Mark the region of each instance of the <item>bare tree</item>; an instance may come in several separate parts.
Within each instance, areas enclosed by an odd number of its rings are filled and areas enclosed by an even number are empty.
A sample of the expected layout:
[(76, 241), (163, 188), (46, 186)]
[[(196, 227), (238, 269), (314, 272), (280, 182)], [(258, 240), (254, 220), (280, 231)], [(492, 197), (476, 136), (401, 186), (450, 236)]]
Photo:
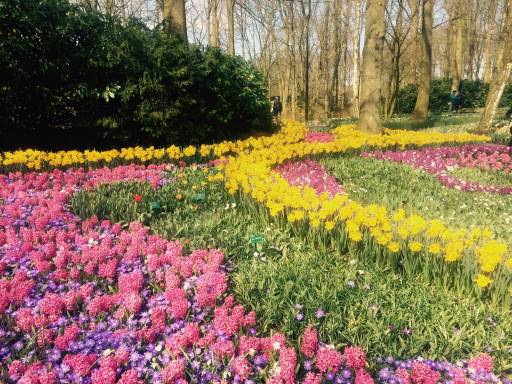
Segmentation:
[(354, 0), (354, 14), (355, 20), (352, 38), (353, 38), (353, 49), (352, 86), (353, 99), (352, 102), (352, 115), (358, 117), (359, 115), (359, 108), (360, 104), (359, 100), (360, 84), (360, 43), (361, 25), (362, 13), (361, 4), (361, 0)]
[(385, 0), (367, 0), (366, 13), (365, 42), (363, 52), (363, 56), (361, 76), (360, 105), (360, 118), (358, 122), (358, 129), (366, 132), (375, 133), (382, 133), (383, 130), (379, 115), (380, 108), (381, 80), (382, 57), (383, 51), (385, 27), (384, 23), (385, 15)]
[(208, 7), (209, 34), (209, 45), (213, 47), (220, 47), (219, 23), (219, 17), (218, 10), (219, 0), (209, 0)]
[(491, 126), (504, 90), (506, 85), (510, 78), (512, 71), (512, 51), (510, 48), (510, 42), (512, 38), (512, 0), (507, 0), (505, 5), (504, 14), (501, 31), (498, 42), (498, 49), (494, 74), (491, 83), (489, 93), (487, 97), (485, 109), (481, 117), (477, 131), (481, 133), (486, 132)]
[(228, 27), (228, 53), (233, 56), (235, 55), (235, 31), (234, 24), (235, 4), (235, 0), (226, 0), (227, 15)]
[(185, 0), (164, 0), (163, 5), (163, 18), (164, 30), (168, 36), (174, 34), (181, 35), (187, 41), (186, 11), (185, 13)]
[(432, 49), (431, 45), (432, 35), (432, 26), (433, 22), (432, 18), (433, 8), (433, 0), (422, 0), (422, 18), (421, 53), (420, 71), (418, 89), (418, 93), (415, 108), (412, 114), (412, 119), (419, 121), (425, 121), (428, 117), (429, 101), (431, 85), (432, 69)]

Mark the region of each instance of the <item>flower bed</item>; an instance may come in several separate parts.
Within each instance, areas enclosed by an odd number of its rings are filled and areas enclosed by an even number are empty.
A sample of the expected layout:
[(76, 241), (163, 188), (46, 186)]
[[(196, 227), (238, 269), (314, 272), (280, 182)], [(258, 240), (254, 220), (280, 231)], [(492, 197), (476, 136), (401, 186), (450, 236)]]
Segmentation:
[[(372, 383), (364, 351), (356, 347), (346, 347), (342, 353), (320, 342), (314, 327), (307, 328), (297, 352), (279, 332), (267, 337), (257, 336), (255, 313), (248, 313), (228, 295), (228, 273), (222, 252), (214, 250), (198, 250), (186, 255), (181, 244), (149, 234), (148, 229), (135, 222), (125, 230), (119, 225), (93, 218), (83, 221), (67, 210), (69, 196), (82, 189), (117, 181), (147, 181), (157, 188), (170, 181), (163, 165), (145, 167), (133, 165), (92, 171), (74, 170), (0, 176), (0, 364), (0, 380), (34, 384), (69, 383), (128, 384), (145, 382), (158, 383), (211, 382), (254, 382), (291, 383), (300, 380), (306, 383), (319, 383), (324, 380), (340, 383)], [(457, 366), (418, 359), (406, 361), (378, 360), (380, 380), (386, 382), (398, 378), (418, 384), (434, 378), (445, 381), (461, 380), (496, 381), (492, 373), (492, 358), (483, 355)]]
[(491, 170), (497, 172), (510, 173), (512, 167), (510, 154), (512, 150), (508, 147), (500, 145), (468, 145), (457, 148), (451, 147), (429, 148), (416, 150), (396, 151), (379, 151), (362, 153), (362, 156), (367, 157), (407, 164), (416, 168), (422, 169), (429, 173), (434, 174), (441, 183), (447, 187), (470, 192), (486, 192), (504, 194), (512, 194), (512, 186), (484, 185), (479, 183), (462, 180), (451, 175), (450, 173), (453, 169), (458, 167), (477, 168), (485, 170)]
[(310, 160), (306, 160), (299, 162), (288, 162), (277, 167), (275, 171), (283, 177), (290, 185), (302, 188), (306, 187), (313, 188), (318, 194), (327, 193), (332, 198), (337, 194), (341, 194), (345, 192), (344, 188), (341, 186), (333, 176), (329, 175), (323, 166), (317, 162)]
[[(329, 143), (297, 143), (280, 146), (278, 153), (271, 147), (252, 151), (247, 154), (241, 154), (236, 159), (218, 167), (225, 171), (215, 176), (210, 180), (223, 180), (228, 191), (233, 194), (239, 190), (250, 195), (268, 208), (271, 216), (284, 215), (289, 223), (309, 221), (313, 229), (322, 228), (328, 232), (334, 229), (341, 229), (340, 244), (347, 240), (352, 243), (364, 242), (382, 260), (394, 266), (402, 263), (407, 271), (425, 274), (427, 270), (422, 266), (434, 260), (442, 272), (432, 272), (428, 277), (442, 285), (446, 285), (444, 273), (451, 274), (449, 278), (457, 288), (466, 293), (480, 294), (482, 289), (488, 288), (495, 301), (502, 301), (509, 305), (512, 294), (512, 260), (505, 242), (493, 239), (492, 233), (486, 228), (450, 229), (439, 219), (428, 221), (417, 215), (407, 217), (403, 211), (389, 215), (385, 207), (375, 203), (366, 207), (339, 193), (332, 198), (324, 198), (303, 188), (291, 185), (271, 169), (290, 160), (320, 154), (350, 152), (367, 146), (380, 148), (393, 147), (423, 146), (451, 142), (463, 142), (476, 141), (482, 137), (467, 134), (453, 135), (439, 133), (426, 135), (418, 132), (394, 131), (386, 130), (386, 135), (369, 135), (355, 131), (350, 127), (341, 127), (335, 130), (336, 140)], [(457, 271), (450, 267), (457, 264)], [(425, 151), (436, 151), (436, 149), (425, 149)]]

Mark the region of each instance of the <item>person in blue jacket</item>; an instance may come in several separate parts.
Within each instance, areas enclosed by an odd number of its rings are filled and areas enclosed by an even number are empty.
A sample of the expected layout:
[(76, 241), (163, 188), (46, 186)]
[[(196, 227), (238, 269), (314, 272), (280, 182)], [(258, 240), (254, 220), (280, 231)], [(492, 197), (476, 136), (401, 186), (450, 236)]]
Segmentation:
[(455, 90), (452, 90), (452, 92), (450, 95), (450, 111), (458, 113), (462, 104), (462, 96), (459, 91)]

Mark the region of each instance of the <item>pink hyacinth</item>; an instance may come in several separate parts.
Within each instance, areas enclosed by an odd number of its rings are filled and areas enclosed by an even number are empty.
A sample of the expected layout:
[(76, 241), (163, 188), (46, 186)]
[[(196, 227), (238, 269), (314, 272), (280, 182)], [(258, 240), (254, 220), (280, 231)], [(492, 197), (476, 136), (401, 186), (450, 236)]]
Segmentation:
[(357, 369), (356, 371), (355, 380), (354, 384), (374, 384), (374, 381), (372, 377), (366, 370), (362, 369)]
[(492, 372), (493, 366), (493, 357), (487, 354), (480, 354), (480, 355), (474, 358), (469, 361), (468, 366), (478, 372), (486, 372), (484, 373)]
[(361, 369), (365, 367), (366, 363), (366, 355), (364, 351), (359, 347), (351, 347), (349, 346), (344, 349), (343, 357), (347, 367), (354, 369)]
[(325, 347), (320, 347), (317, 353), (316, 360), (316, 365), (319, 370), (323, 373), (332, 372), (336, 372), (339, 368), (341, 364), (342, 357), (341, 353), (333, 349)]
[(318, 334), (315, 328), (311, 325), (306, 328), (302, 337), (301, 344), (301, 350), (305, 357), (312, 358), (315, 354), (317, 349), (318, 341)]
[(416, 362), (412, 366), (411, 380), (415, 384), (436, 384), (439, 380), (440, 376), (439, 372), (435, 371), (425, 364)]

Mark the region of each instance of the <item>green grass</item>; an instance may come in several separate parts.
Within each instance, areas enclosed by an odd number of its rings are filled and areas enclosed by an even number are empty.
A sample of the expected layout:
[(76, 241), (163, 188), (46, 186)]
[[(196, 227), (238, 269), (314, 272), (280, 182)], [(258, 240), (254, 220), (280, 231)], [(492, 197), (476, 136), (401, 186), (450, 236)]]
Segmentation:
[[(512, 356), (508, 351), (512, 346), (510, 335), (512, 320), (500, 307), (489, 306), (470, 297), (457, 296), (447, 289), (434, 288), (413, 277), (407, 277), (364, 260), (357, 262), (352, 255), (339, 253), (325, 244), (319, 244), (309, 238), (296, 238), (286, 224), (272, 221), (263, 209), (248, 198), (229, 196), (221, 184), (207, 183), (203, 172), (188, 169), (183, 177), (155, 192), (147, 184), (123, 183), (100, 186), (96, 190), (79, 192), (71, 201), (72, 210), (84, 218), (95, 215), (125, 224), (136, 219), (142, 220), (152, 231), (170, 239), (189, 240), (191, 249), (213, 247), (222, 249), (234, 268), (231, 275), (233, 292), (241, 303), (257, 312), (259, 329), (265, 334), (278, 329), (296, 340), (309, 321), (318, 326), (322, 339), (334, 344), (356, 344), (366, 349), (371, 357), (378, 355), (413, 356), (420, 354), (426, 357), (455, 360), (492, 348), (499, 370), (511, 369)], [(263, 242), (256, 245), (250, 242), (253, 234), (262, 234)], [(302, 304), (303, 321), (296, 320), (297, 311), (295, 304)], [(319, 307), (326, 312), (325, 318), (317, 319), (315, 314)], [(135, 204), (133, 196), (138, 193), (142, 195), (142, 202)], [(155, 202), (160, 202), (161, 210), (152, 210), (150, 205)], [(205, 201), (197, 201), (197, 191), (204, 192)], [(408, 327), (413, 331), (409, 336), (403, 332)], [(354, 288), (348, 285), (349, 280), (354, 282)], [(330, 159), (334, 162), (349, 159)]]
[[(477, 127), (480, 117), (480, 113), (462, 113), (458, 114), (448, 113), (443, 113), (439, 114), (431, 114), (426, 122), (420, 122), (420, 123), (411, 121), (410, 115), (400, 115), (389, 118), (383, 121), (383, 126), (386, 128), (412, 130), (420, 130), (430, 129), (443, 132), (462, 132), (471, 130)], [(357, 119), (351, 118), (337, 118), (335, 119), (331, 119), (328, 124), (331, 129), (333, 129), (342, 124), (352, 124), (357, 123)]]
[(507, 174), (502, 171), (483, 170), (478, 168), (456, 168), (451, 174), (463, 180), (479, 183), (483, 185), (504, 186), (512, 186), (512, 174), (509, 173)]
[[(451, 227), (458, 228), (462, 227), (469, 228), (476, 226), (488, 226), (501, 239), (512, 243), (512, 195), (502, 195), (487, 193), (464, 192), (445, 187), (433, 176), (421, 170), (397, 163), (366, 158), (344, 156), (324, 157), (321, 161), (346, 189), (352, 198), (364, 204), (378, 203), (383, 205), (393, 212), (403, 207), (408, 214), (418, 214), (429, 219), (441, 219)], [(505, 180), (504, 176), (509, 179), (508, 175), (502, 175), (500, 180)], [(461, 170), (457, 172), (469, 172)]]

